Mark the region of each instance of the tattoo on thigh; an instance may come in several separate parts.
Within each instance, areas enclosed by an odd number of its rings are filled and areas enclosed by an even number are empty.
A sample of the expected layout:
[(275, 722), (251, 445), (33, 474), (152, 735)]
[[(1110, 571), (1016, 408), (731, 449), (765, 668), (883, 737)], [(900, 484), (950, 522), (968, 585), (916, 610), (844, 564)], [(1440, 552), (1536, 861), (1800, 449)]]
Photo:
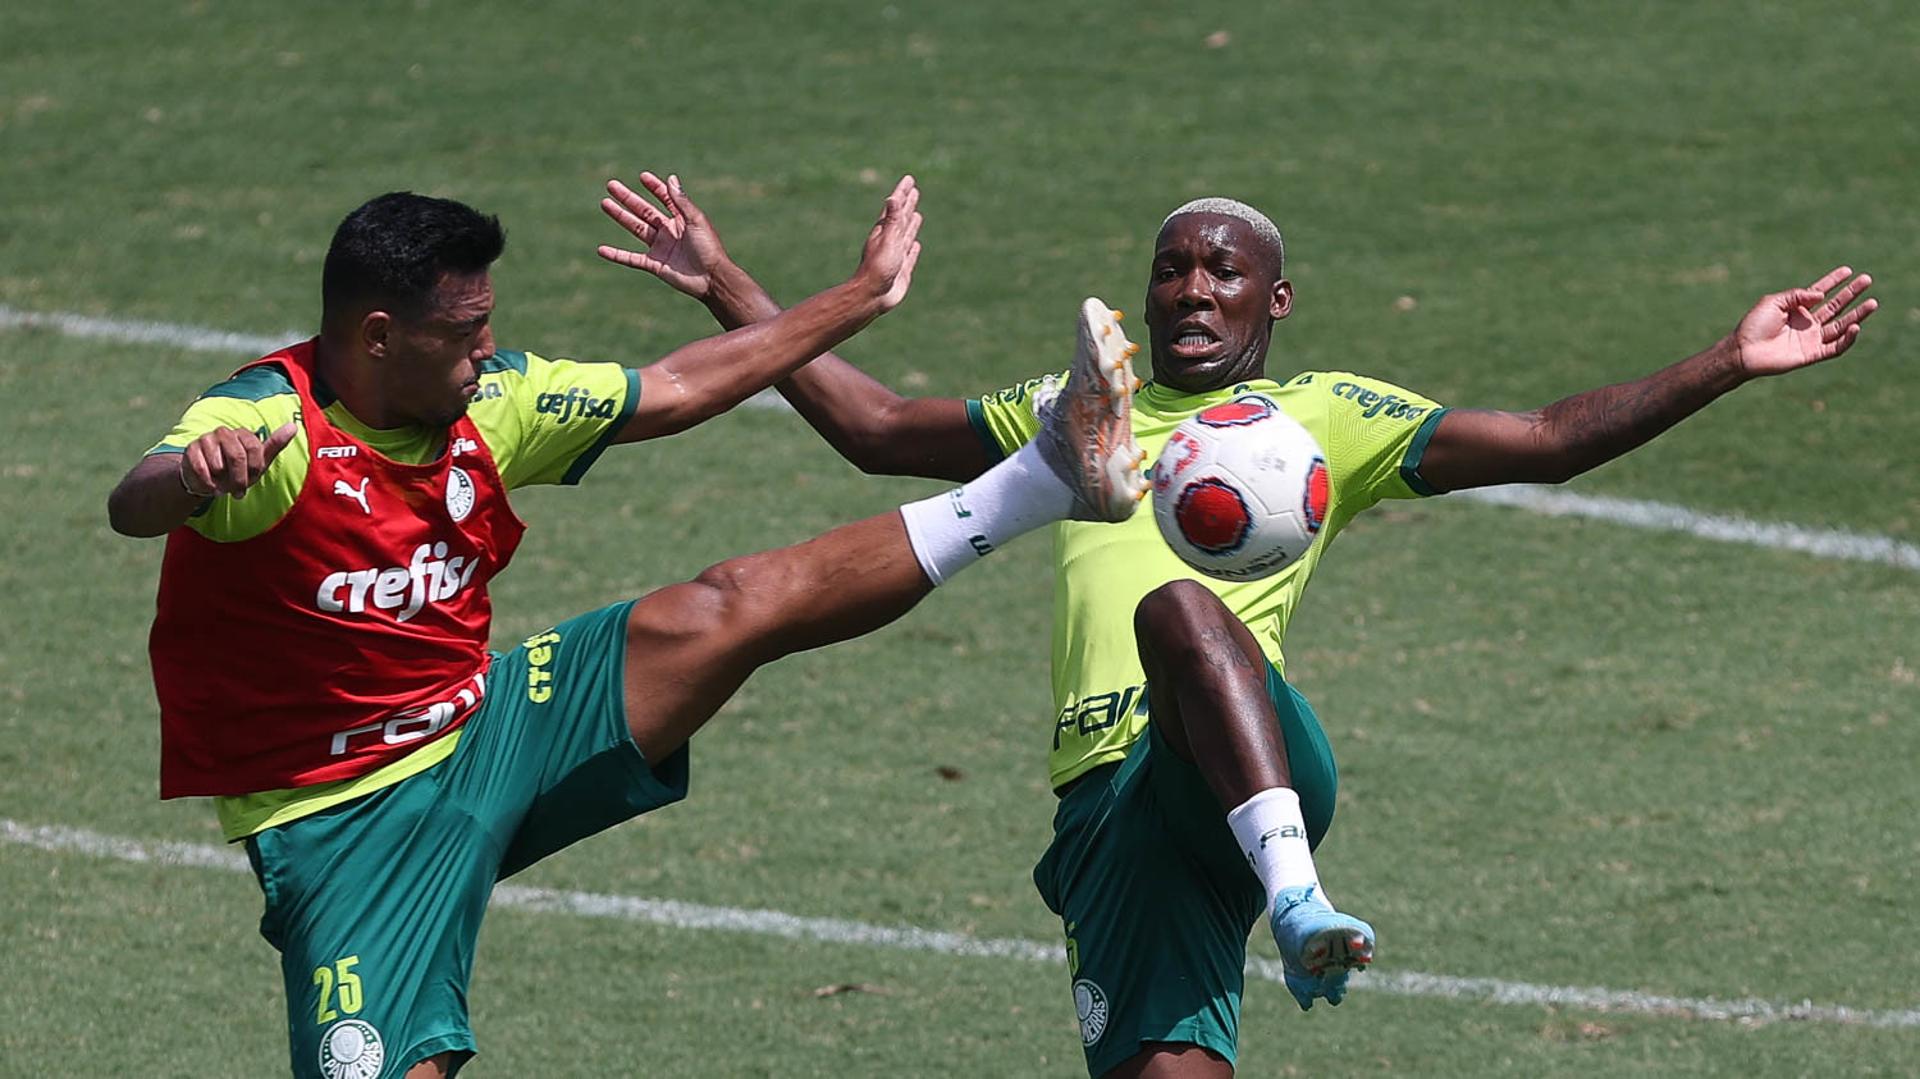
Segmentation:
[(1249, 668), (1253, 666), (1250, 659), (1239, 646), (1230, 632), (1225, 627), (1213, 626), (1202, 631), (1200, 637), (1201, 650), (1203, 657), (1210, 666), (1224, 671), (1230, 667)]

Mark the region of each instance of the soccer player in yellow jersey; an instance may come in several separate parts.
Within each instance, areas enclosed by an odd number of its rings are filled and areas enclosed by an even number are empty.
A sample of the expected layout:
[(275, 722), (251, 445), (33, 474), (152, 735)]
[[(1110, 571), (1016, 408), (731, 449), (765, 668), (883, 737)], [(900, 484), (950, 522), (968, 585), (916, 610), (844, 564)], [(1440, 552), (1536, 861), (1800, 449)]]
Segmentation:
[[(1318, 543), (1280, 575), (1242, 584), (1196, 577), (1164, 547), (1149, 513), (1113, 527), (1064, 522), (1056, 530), (1050, 779), (1059, 799), (1053, 842), (1033, 874), (1041, 894), (1065, 924), (1071, 983), (1091, 1075), (1221, 1077), (1232, 1072), (1247, 933), (1264, 912), (1281, 948), (1287, 985), (1303, 1009), (1318, 997), (1339, 1004), (1350, 972), (1371, 960), (1373, 930), (1327, 904), (1310, 854), (1333, 816), (1335, 773), (1327, 742), (1307, 702), (1283, 680), (1282, 636), (1308, 579), (1344, 523), (1375, 502), (1513, 482), (1561, 482), (1637, 447), (1745, 381), (1829, 360), (1849, 348), (1876, 301), (1856, 303), (1871, 281), (1840, 267), (1810, 285), (1763, 297), (1728, 336), (1701, 352), (1633, 383), (1590, 390), (1527, 413), (1451, 409), (1386, 382), (1336, 370), (1269, 376), (1270, 334), (1294, 307), (1280, 232), (1265, 215), (1239, 201), (1212, 197), (1181, 205), (1160, 225), (1144, 297), (1153, 376), (1134, 398), (1133, 431), (1150, 462), (1180, 420), (1240, 392), (1263, 392), (1315, 435), (1329, 458), (1332, 503)], [(865, 472), (967, 480), (1034, 436), (1038, 379), (975, 399), (905, 399), (829, 353), (788, 378), (779, 388), (836, 449)], [(732, 261), (704, 218), (649, 268), (732, 327), (776, 315), (780, 308)], [(637, 193), (615, 184), (602, 208), (631, 229), (649, 214)]]

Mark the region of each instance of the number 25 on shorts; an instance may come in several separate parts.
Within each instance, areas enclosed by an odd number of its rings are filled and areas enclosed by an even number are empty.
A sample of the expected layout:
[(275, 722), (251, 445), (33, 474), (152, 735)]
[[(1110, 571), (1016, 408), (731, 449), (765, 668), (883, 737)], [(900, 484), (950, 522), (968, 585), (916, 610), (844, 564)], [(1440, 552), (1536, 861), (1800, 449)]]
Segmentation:
[[(326, 1024), (338, 1018), (341, 1013), (354, 1014), (360, 1011), (363, 999), (361, 978), (351, 970), (359, 961), (359, 957), (355, 955), (340, 959), (330, 966), (323, 965), (315, 969), (312, 981), (319, 989), (315, 1023)], [(337, 987), (338, 1011), (329, 1005)]]

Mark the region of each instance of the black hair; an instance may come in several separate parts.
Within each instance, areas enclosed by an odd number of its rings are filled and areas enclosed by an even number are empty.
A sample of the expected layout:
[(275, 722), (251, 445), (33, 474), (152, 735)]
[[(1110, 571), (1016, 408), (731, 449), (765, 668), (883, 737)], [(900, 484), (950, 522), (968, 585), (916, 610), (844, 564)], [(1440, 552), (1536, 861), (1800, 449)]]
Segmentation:
[(336, 230), (325, 259), (322, 284), (323, 317), (330, 318), (358, 304), (371, 303), (389, 308), (404, 317), (415, 318), (425, 315), (435, 288), (444, 273), (469, 274), (483, 271), (502, 255), (506, 236), (496, 216), (483, 214), (461, 202), (404, 192), (391, 192), (374, 198), (348, 214)]

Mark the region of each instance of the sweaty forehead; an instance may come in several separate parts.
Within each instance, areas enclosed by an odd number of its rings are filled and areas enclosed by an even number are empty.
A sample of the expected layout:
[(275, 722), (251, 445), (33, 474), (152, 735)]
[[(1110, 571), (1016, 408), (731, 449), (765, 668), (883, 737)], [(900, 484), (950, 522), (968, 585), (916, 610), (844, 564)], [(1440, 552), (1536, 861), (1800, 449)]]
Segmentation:
[(433, 317), (441, 322), (458, 323), (470, 321), (489, 314), (494, 305), (494, 295), (489, 272), (482, 271), (474, 274), (444, 274), (435, 288)]
[(1270, 256), (1272, 252), (1263, 250), (1268, 246), (1250, 224), (1235, 217), (1214, 213), (1197, 212), (1179, 215), (1168, 221), (1161, 230), (1156, 242), (1156, 255), (1178, 250), (1205, 254), (1220, 251), (1261, 252)]

